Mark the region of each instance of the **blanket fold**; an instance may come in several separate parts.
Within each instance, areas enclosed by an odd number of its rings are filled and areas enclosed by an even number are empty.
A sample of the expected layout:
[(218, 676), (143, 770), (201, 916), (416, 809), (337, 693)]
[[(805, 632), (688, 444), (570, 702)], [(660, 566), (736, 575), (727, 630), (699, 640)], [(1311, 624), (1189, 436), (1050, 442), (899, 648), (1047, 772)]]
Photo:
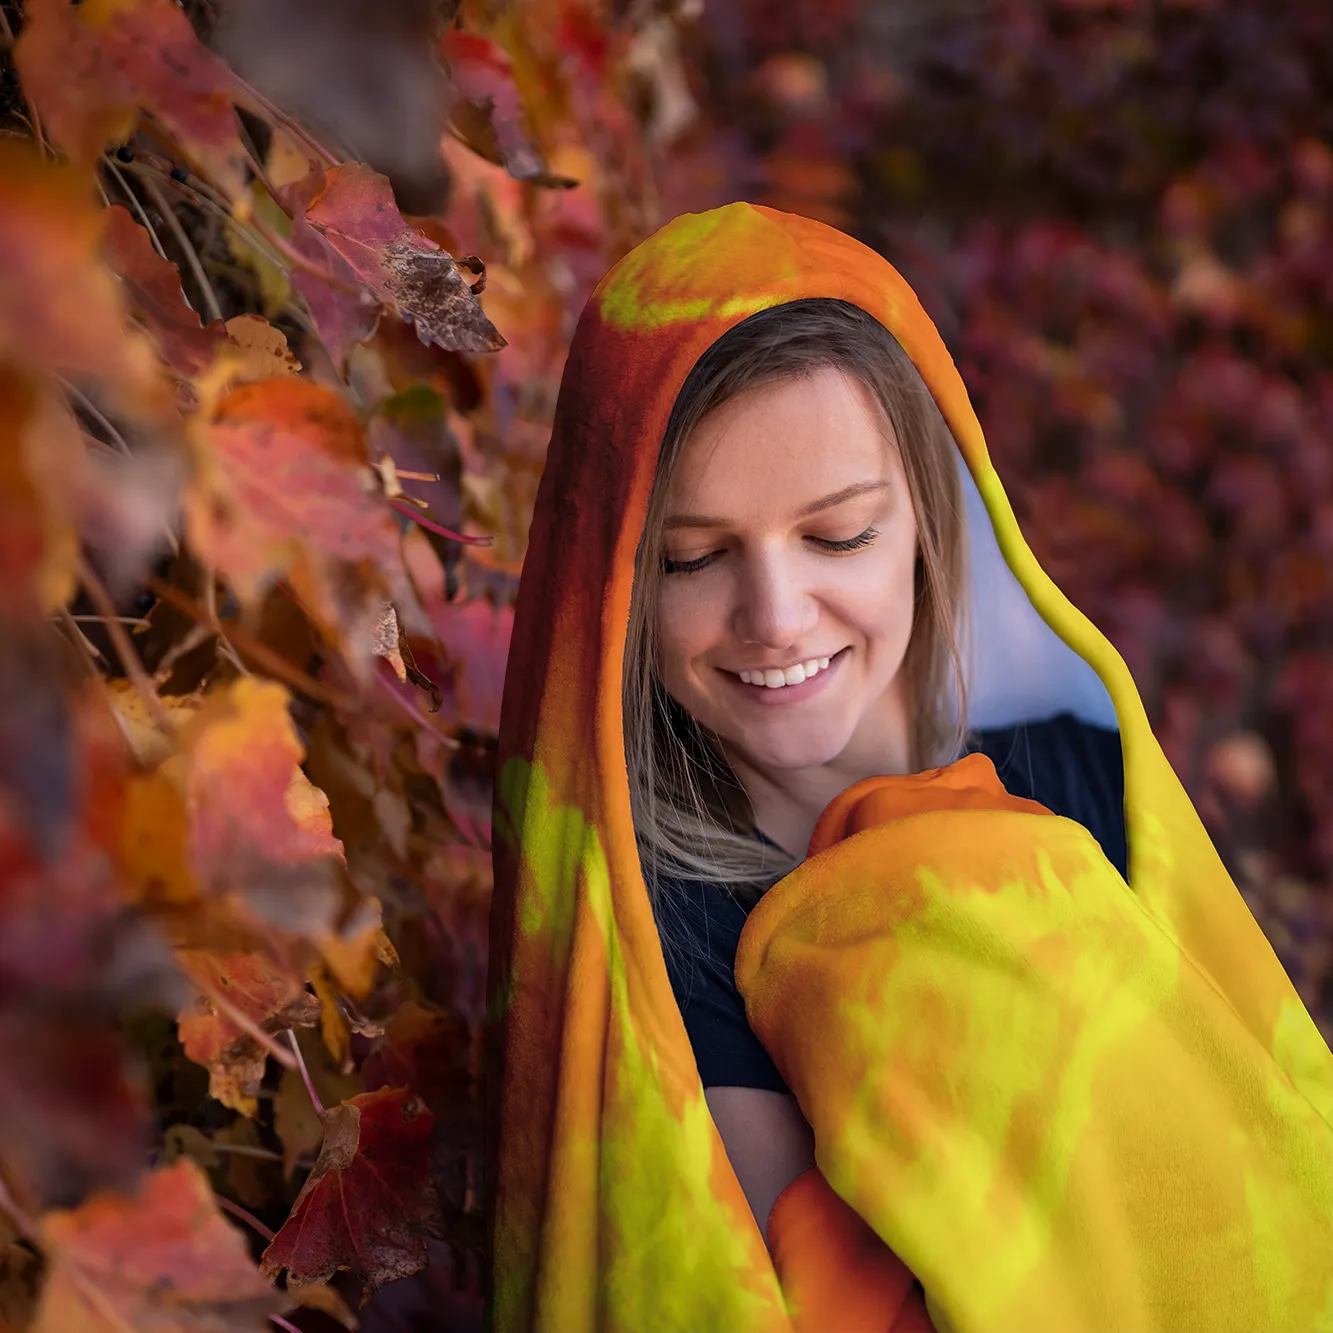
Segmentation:
[(824, 812), (805, 863), (760, 900), (742, 934), (735, 970), (749, 1018), (814, 1128), (817, 1160), (831, 1185), (924, 1283), (947, 1326), (1080, 1333), (1114, 1329), (1306, 1330), (1331, 1326), (1329, 1261), (1333, 1251), (1333, 1125), (1245, 1027), (1227, 995), (1141, 905), (1084, 828), (1004, 793), (988, 761), (974, 756), (932, 774), (872, 779), (848, 790)]

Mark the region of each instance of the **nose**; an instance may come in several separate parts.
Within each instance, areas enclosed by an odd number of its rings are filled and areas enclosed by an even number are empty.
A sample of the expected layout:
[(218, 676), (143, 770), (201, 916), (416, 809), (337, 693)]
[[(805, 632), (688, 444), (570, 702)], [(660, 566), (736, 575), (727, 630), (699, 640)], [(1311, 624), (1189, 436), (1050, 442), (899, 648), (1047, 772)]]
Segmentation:
[(818, 618), (817, 600), (800, 579), (798, 571), (776, 553), (756, 553), (745, 560), (744, 575), (737, 585), (737, 601), (732, 620), (733, 633), (743, 642), (775, 651), (786, 649), (800, 642), (814, 626)]

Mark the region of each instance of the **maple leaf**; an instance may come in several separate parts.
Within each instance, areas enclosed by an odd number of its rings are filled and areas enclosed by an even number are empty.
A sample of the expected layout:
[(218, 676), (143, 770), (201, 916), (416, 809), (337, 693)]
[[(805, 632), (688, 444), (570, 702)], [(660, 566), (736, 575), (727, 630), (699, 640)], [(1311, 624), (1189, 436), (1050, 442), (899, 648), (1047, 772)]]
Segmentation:
[(15, 59), (26, 93), (53, 138), (80, 164), (92, 164), (108, 143), (129, 138), (141, 107), (146, 108), (171, 132), (194, 163), (233, 199), (240, 197), (245, 185), (245, 152), (239, 138), (234, 103), (250, 106), (250, 101), (226, 66), (200, 43), (184, 13), (169, 0), (88, 0), (76, 7), (67, 0), (29, 0), (25, 7), (27, 22), (16, 46)]
[(7, 277), (0, 305), (0, 358), (37, 370), (49, 370), (76, 380), (91, 379), (148, 409), (166, 405), (165, 386), (152, 345), (142, 335), (129, 332), (121, 286), (99, 255), (108, 211), (95, 207), (89, 179), (70, 168), (43, 162), (31, 147), (14, 139), (0, 141), (0, 267)]
[(199, 373), (210, 364), (227, 334), (218, 322), (203, 325), (197, 312), (186, 302), (178, 268), (157, 252), (146, 229), (120, 204), (107, 209), (107, 227), (103, 245), (108, 261), (124, 282), (131, 307), (153, 337), (163, 358), (176, 374), (186, 379)]
[(185, 504), (191, 546), (203, 559), (225, 573), (243, 602), (252, 603), (279, 578), (286, 577), (294, 595), (333, 641), (342, 643), (348, 665), (363, 677), (371, 665), (373, 636), (387, 598), (408, 612), (416, 602), (402, 568), (398, 526), (372, 470), (361, 425), (345, 399), (308, 381), (287, 377), (236, 387), (221, 400), (197, 441), (199, 474)]
[[(408, 226), (396, 206), (388, 178), (359, 163), (347, 163), (325, 172), (312, 197), (307, 198), (293, 238), (306, 253), (316, 248), (337, 277), (362, 283), (378, 302), (412, 326), (422, 342), (452, 350), (482, 352), (499, 350), (506, 343), (487, 318), (453, 257), (418, 229)], [(356, 337), (364, 322), (336, 308), (337, 316), (324, 339), (333, 351), (344, 356), (351, 343), (370, 335), (373, 323)], [(318, 277), (297, 269), (292, 282), (311, 303), (312, 316), (324, 334), (321, 312), (333, 308)]]
[(451, 121), (468, 146), (488, 161), (503, 166), (514, 178), (553, 188), (573, 188), (579, 182), (550, 172), (526, 128), (521, 96), (514, 81), (511, 58), (496, 42), (482, 35), (450, 27), (441, 39), (441, 53), (447, 62), (458, 97), (451, 110)]
[(320, 1001), (306, 990), (302, 976), (256, 951), (220, 953), (189, 948), (176, 953), (183, 972), (201, 991), (178, 1017), (178, 1031), (186, 1055), (210, 1070), (210, 1096), (251, 1119), (257, 1112), (256, 1097), (268, 1059), (263, 1047), (218, 1004), (223, 1001), (264, 1032), (271, 1033), (298, 1026), (312, 1026), (319, 1021)]
[(425, 1238), (438, 1228), (438, 1212), (430, 1168), (433, 1114), (404, 1087), (360, 1094), (325, 1113), (325, 1136), (320, 1156), (294, 1204), (293, 1211), (261, 1258), (261, 1271), (272, 1278), (286, 1268), (290, 1280), (301, 1284), (326, 1281), (334, 1272), (344, 1268), (359, 1275), (363, 1283), (362, 1306), (382, 1284), (420, 1271), (428, 1260)]
[(76, 1210), (44, 1214), (38, 1230), (51, 1266), (32, 1333), (183, 1333), (255, 1333), (272, 1328), (267, 1319), (289, 1304), (256, 1270), (241, 1234), (221, 1217), (204, 1173), (191, 1161), (183, 1160), (147, 1174), (134, 1195), (98, 1194)]

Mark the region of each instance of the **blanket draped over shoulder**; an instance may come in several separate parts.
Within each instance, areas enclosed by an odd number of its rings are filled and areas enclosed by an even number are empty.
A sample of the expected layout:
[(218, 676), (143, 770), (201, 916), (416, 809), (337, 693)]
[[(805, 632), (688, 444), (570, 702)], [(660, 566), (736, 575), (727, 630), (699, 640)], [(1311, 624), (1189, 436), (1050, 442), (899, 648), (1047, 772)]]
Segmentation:
[[(1039, 567), (1018, 528), (957, 371), (913, 293), (883, 257), (823, 224), (745, 203), (677, 218), (624, 257), (593, 292), (574, 336), (526, 559), (505, 686), (497, 785), (488, 1096), (492, 1255), (489, 1315), (494, 1332), (773, 1333), (820, 1328), (814, 1307), (830, 1299), (802, 1258), (834, 1238), (860, 1295), (883, 1291), (883, 1330), (925, 1327), (900, 1308), (913, 1275), (939, 1333), (1333, 1330), (1333, 1057), (1231, 880), (1153, 734), (1125, 662)], [(702, 352), (742, 318), (779, 303), (823, 296), (854, 303), (883, 323), (905, 348), (950, 426), (1008, 578), (1036, 623), (1105, 693), (1123, 744), (1129, 876), (1123, 880), (1082, 826), (1006, 794), (980, 755), (931, 773), (858, 783), (824, 811), (807, 860), (761, 899), (743, 933), (735, 970), (750, 1020), (814, 1127), (817, 1167), (780, 1198), (766, 1247), (712, 1122), (668, 974), (636, 850), (625, 764), (621, 686), (633, 567), (662, 434), (679, 388)], [(879, 1244), (891, 1264), (855, 1266)]]

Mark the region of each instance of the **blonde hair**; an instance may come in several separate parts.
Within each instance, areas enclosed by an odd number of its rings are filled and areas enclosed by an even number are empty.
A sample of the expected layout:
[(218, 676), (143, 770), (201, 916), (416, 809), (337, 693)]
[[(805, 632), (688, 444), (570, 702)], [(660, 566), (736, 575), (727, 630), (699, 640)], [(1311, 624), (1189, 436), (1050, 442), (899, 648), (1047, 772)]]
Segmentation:
[(685, 443), (707, 415), (754, 385), (804, 376), (830, 365), (856, 376), (871, 392), (898, 442), (919, 531), (914, 623), (903, 667), (914, 714), (913, 755), (922, 769), (950, 762), (961, 753), (964, 740), (965, 689), (960, 638), (965, 620), (966, 529), (955, 441), (911, 360), (885, 326), (854, 304), (823, 298), (790, 302), (759, 312), (732, 328), (703, 354), (683, 384), (666, 427), (636, 560), (626, 649), (623, 694), (626, 759), (637, 844), (650, 896), (658, 909), (660, 878), (700, 879), (724, 886), (743, 901), (752, 901), (798, 862), (756, 835), (748, 799), (717, 744), (665, 691), (656, 672), (655, 607), (662, 574), (666, 495)]

